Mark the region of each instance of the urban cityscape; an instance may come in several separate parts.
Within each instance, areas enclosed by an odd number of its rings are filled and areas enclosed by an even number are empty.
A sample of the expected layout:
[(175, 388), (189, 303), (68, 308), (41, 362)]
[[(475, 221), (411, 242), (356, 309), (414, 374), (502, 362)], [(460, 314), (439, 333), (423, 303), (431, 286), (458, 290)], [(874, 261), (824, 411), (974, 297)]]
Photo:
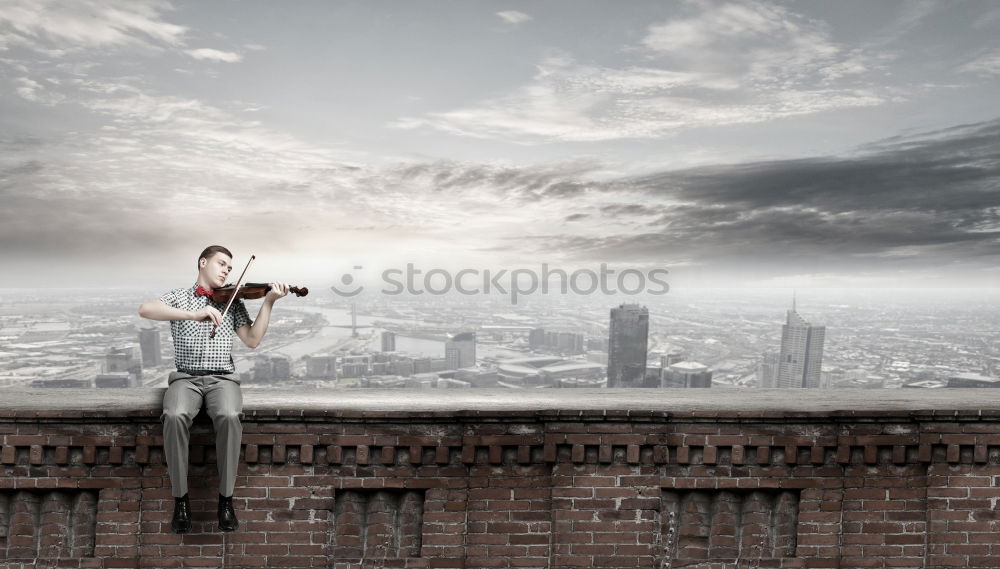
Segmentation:
[[(759, 291), (705, 290), (626, 299), (606, 297), (529, 298), (514, 307), (504, 297), (361, 297), (348, 299), (329, 293), (281, 300), (275, 309), (266, 340), (256, 351), (235, 343), (234, 360), (242, 385), (249, 388), (305, 387), (323, 389), (392, 388), (822, 388), (897, 388), (1000, 387), (997, 371), (1000, 360), (1000, 310), (990, 292), (925, 290), (902, 294), (891, 291)], [(33, 387), (120, 388), (165, 386), (168, 373), (175, 368), (169, 326), (137, 317), (136, 306), (150, 296), (83, 290), (59, 292), (57, 301), (47, 292), (8, 289), (0, 293), (0, 388)], [(246, 301), (252, 318), (259, 303)]]

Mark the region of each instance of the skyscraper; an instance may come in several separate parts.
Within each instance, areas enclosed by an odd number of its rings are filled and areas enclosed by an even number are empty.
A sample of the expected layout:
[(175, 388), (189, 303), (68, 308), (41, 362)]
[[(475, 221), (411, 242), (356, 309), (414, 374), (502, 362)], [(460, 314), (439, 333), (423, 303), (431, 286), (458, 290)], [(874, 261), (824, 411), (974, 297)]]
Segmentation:
[(782, 338), (776, 388), (820, 388), (822, 355), (825, 336), (825, 326), (814, 326), (801, 317), (796, 310), (795, 301), (793, 296), (793, 307), (787, 313), (787, 322), (782, 328)]
[(394, 352), (396, 349), (396, 341), (395, 343), (396, 336), (394, 332), (388, 331), (383, 331), (381, 334), (381, 352)]
[(160, 365), (161, 361), (161, 350), (160, 333), (157, 328), (140, 328), (139, 333), (139, 341), (141, 350), (142, 364), (145, 367), (150, 367)]
[(621, 304), (618, 308), (611, 308), (610, 317), (608, 363), (608, 387), (644, 387), (648, 339), (648, 309), (637, 304)]
[(472, 332), (466, 332), (457, 334), (447, 341), (445, 345), (445, 355), (449, 369), (456, 369), (474, 366), (476, 365), (476, 335)]

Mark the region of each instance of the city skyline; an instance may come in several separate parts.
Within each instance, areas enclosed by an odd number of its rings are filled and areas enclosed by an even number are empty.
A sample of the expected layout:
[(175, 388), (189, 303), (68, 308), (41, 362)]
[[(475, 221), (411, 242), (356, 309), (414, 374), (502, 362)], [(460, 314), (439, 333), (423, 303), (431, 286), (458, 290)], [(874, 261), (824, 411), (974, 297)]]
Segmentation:
[[(640, 328), (622, 326), (617, 343), (612, 329), (615, 309), (596, 299), (506, 307), (504, 299), (456, 302), (440, 298), (385, 300), (376, 297), (349, 304), (311, 295), (281, 309), (271, 327), (271, 341), (262, 351), (239, 348), (234, 352), (237, 368), (253, 386), (374, 387), (582, 387), (602, 385), (617, 367), (628, 368), (629, 382), (654, 386), (700, 385), (727, 388), (776, 386), (778, 351), (782, 344), (782, 315), (792, 300), (748, 290), (741, 294), (713, 291), (698, 297), (652, 297), (648, 311), (632, 304), (628, 309), (649, 314)], [(918, 307), (887, 294), (853, 291), (853, 295), (807, 296), (803, 315), (827, 325), (821, 372), (823, 387), (944, 387), (946, 382), (995, 383), (1000, 356), (995, 327), (1000, 316), (995, 299), (967, 296), (939, 297)], [(52, 298), (39, 290), (5, 294), (0, 303), (0, 386), (12, 387), (29, 382), (52, 387), (82, 384), (152, 386), (162, 383), (173, 362), (167, 327), (141, 320), (132, 310), (142, 293), (77, 291)], [(659, 372), (681, 362), (683, 374), (706, 368), (697, 381)], [(161, 363), (148, 368), (147, 350), (160, 337)], [(121, 353), (138, 360), (142, 351), (143, 373), (120, 361)], [(456, 346), (463, 337), (471, 340), (465, 363)], [(385, 337), (392, 334), (395, 353), (386, 353)]]
[(0, 4), (0, 233), (5, 287), (76, 285), (169, 288), (194, 276), (194, 255), (211, 242), (234, 250), (237, 266), (256, 253), (253, 281), (281, 280), (325, 289), (357, 266), (376, 271), (412, 262), (430, 268), (539, 266), (667, 268), (671, 287), (996, 287), (1000, 276), (999, 119), (995, 106), (1000, 69), (1000, 7), (988, 1), (786, 2), (737, 1), (605, 2), (305, 2), (286, 7), (260, 2), (217, 3), (99, 0), (85, 3), (3, 0)]

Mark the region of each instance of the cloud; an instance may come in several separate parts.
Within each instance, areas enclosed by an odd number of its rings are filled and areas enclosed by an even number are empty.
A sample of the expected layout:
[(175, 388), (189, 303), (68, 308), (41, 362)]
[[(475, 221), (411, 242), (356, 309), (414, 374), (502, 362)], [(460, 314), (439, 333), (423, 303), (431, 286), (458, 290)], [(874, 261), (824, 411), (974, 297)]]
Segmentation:
[(839, 109), (878, 106), (899, 95), (877, 88), (869, 76), (881, 70), (892, 55), (860, 49), (849, 49), (834, 42), (824, 24), (804, 18), (783, 7), (748, 0), (743, 2), (691, 2), (694, 13), (649, 26), (640, 44), (623, 50), (634, 58), (632, 63), (615, 67), (580, 62), (568, 54), (549, 55), (540, 61), (532, 81), (507, 93), (452, 110), (399, 119), (390, 126), (407, 129), (428, 128), (463, 136), (504, 139), (527, 144), (555, 141), (601, 141), (621, 139), (667, 137), (684, 130), (725, 125), (750, 124)]
[(497, 14), (505, 23), (512, 24), (517, 24), (532, 20), (533, 17), (523, 12), (512, 10), (497, 12)]
[(653, 194), (667, 195), (680, 201), (704, 202), (748, 209), (775, 207), (812, 207), (827, 211), (840, 212), (883, 209), (940, 212), (983, 208), (1000, 199), (995, 189), (1000, 176), (1000, 121), (991, 121), (907, 137), (897, 137), (862, 147), (857, 155), (843, 158), (827, 157), (707, 167), (643, 177), (634, 180), (635, 185)]
[(634, 138), (657, 138), (694, 128), (757, 123), (788, 117), (846, 108), (875, 106), (886, 102), (887, 96), (870, 87), (801, 86), (791, 89), (777, 88), (745, 90), (739, 80), (721, 75), (709, 75), (696, 71), (676, 71), (646, 67), (610, 68), (580, 64), (564, 55), (542, 60), (532, 83), (501, 97), (484, 101), (472, 107), (400, 119), (389, 125), (405, 129), (430, 128), (462, 136), (504, 139), (525, 144), (554, 141), (601, 141)]
[[(1000, 119), (912, 136), (888, 139), (861, 148), (855, 155), (701, 167), (616, 181), (618, 203), (597, 207), (603, 228), (602, 232), (555, 232), (513, 240), (512, 247), (525, 247), (535, 254), (559, 250), (570, 260), (592, 262), (613, 259), (623, 262), (678, 264), (720, 272), (738, 269), (757, 273), (759, 277), (805, 273), (890, 274), (894, 271), (927, 271), (944, 277), (994, 265), (1000, 257), (1000, 141)], [(585, 202), (574, 200), (574, 221), (579, 221)]]
[(76, 2), (62, 2), (58, 0), (6, 0), (0, 14), (0, 31), (8, 43), (15, 43), (38, 50), (57, 48), (73, 49), (103, 47), (137, 47), (160, 50), (163, 46), (182, 46), (186, 27), (163, 21), (162, 16), (171, 9), (170, 3), (158, 0), (87, 0)]
[(986, 77), (991, 77), (1000, 76), (1000, 50), (994, 50), (978, 56), (964, 64), (957, 69), (962, 72), (971, 73)]
[(15, 90), (19, 96), (29, 101), (50, 106), (62, 102), (65, 98), (60, 94), (49, 90), (41, 84), (27, 77), (22, 77), (15, 80)]
[[(185, 49), (188, 39), (189, 28), (166, 21), (165, 16), (174, 9), (171, 3), (164, 0), (83, 0), (71, 2), (62, 2), (58, 0), (6, 0), (0, 14), (0, 50), (14, 46), (22, 46), (53, 58), (62, 58), (89, 50), (125, 50), (144, 55), (157, 54), (168, 50), (184, 53), (195, 59), (233, 63), (243, 59), (238, 53), (207, 48)], [(246, 49), (263, 49), (253, 44)]]
[(207, 48), (202, 48), (198, 49), (188, 50), (185, 52), (192, 57), (199, 60), (206, 60), (230, 63), (242, 61), (242, 55), (236, 53), (223, 51)]

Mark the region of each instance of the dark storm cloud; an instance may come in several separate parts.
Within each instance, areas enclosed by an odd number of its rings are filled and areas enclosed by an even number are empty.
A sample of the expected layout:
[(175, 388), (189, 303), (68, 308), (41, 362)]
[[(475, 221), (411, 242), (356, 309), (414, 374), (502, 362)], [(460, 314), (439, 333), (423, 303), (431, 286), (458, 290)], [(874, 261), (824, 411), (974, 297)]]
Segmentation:
[(865, 148), (866, 153), (851, 158), (818, 158), (708, 167), (660, 174), (633, 180), (635, 186), (655, 195), (663, 195), (704, 205), (715, 204), (746, 209), (784, 206), (811, 207), (840, 212), (881, 210), (952, 211), (975, 210), (1000, 204), (1000, 120), (962, 127), (909, 139), (892, 139)]
[(642, 177), (624, 184), (663, 205), (619, 204), (600, 207), (603, 217), (620, 222), (643, 219), (644, 233), (610, 229), (603, 236), (555, 235), (534, 242), (540, 250), (561, 250), (571, 258), (651, 262), (688, 262), (707, 266), (758, 265), (763, 269), (793, 272), (831, 270), (861, 271), (892, 268), (943, 266), (960, 262), (986, 265), (1000, 254), (1000, 120), (912, 137), (890, 139), (868, 146), (855, 156), (840, 158), (819, 158), (697, 168)]

